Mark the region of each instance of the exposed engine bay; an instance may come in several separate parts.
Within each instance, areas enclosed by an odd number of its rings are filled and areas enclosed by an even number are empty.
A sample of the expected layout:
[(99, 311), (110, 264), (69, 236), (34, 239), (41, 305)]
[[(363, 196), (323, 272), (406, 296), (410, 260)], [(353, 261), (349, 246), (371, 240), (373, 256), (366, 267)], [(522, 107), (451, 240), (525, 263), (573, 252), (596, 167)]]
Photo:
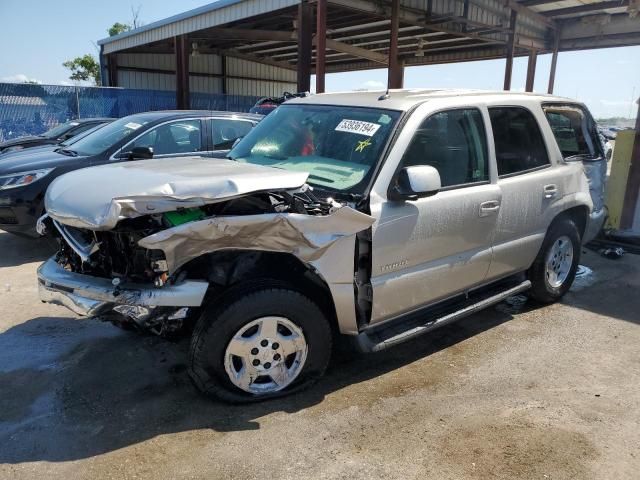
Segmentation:
[[(319, 216), (328, 214), (341, 205), (331, 199), (325, 200), (318, 199), (309, 188), (304, 188), (295, 192), (261, 193), (195, 208), (180, 209), (176, 211), (121, 220), (114, 229), (109, 231), (96, 231), (67, 226), (56, 222), (55, 228), (50, 229), (60, 240), (60, 249), (57, 255), (57, 262), (70, 271), (107, 278), (118, 278), (141, 282), (156, 281), (156, 285), (160, 287), (165, 280), (167, 271), (164, 253), (158, 250), (149, 250), (139, 246), (139, 241), (160, 231), (213, 217), (256, 215), (274, 213), (296, 213)], [(85, 259), (71, 244), (79, 244), (94, 250)], [(67, 236), (72, 238), (76, 242), (69, 242)]]
[[(166, 248), (148, 248), (143, 244), (156, 236), (181, 229), (189, 231), (194, 225), (200, 225), (209, 230), (216, 228), (206, 223), (223, 220), (229, 222), (247, 219), (270, 219), (271, 214), (285, 219), (292, 214), (307, 217), (328, 217), (346, 206), (330, 198), (320, 199), (307, 185), (295, 190), (256, 193), (198, 207), (183, 208), (173, 211), (122, 219), (113, 230), (97, 231), (69, 226), (49, 218), (44, 219), (46, 230), (58, 238), (60, 247), (55, 259), (67, 271), (111, 280), (115, 290), (123, 283), (153, 283), (158, 289), (167, 284), (176, 284), (188, 277), (207, 279), (213, 288), (226, 286), (244, 271), (259, 268), (275, 270), (279, 268), (294, 269), (300, 267), (294, 263), (277, 267), (257, 264), (273, 261), (263, 255), (247, 254), (242, 255), (228, 249), (217, 252), (216, 258), (205, 262), (201, 256), (195, 261), (183, 260), (179, 266), (174, 258), (170, 256), (171, 264), (167, 260)], [(172, 336), (183, 329), (184, 324), (192, 317), (193, 308), (144, 307), (118, 304), (105, 318), (121, 325), (130, 324), (163, 336)], [(257, 238), (236, 242), (240, 249), (255, 245), (257, 249), (265, 248)], [(371, 218), (347, 207), (354, 215)], [(341, 233), (339, 228), (335, 238), (356, 232)], [(285, 231), (283, 236), (293, 242), (291, 235)], [(369, 227), (371, 221), (353, 230)], [(312, 247), (323, 248), (320, 244), (311, 243)], [(333, 227), (326, 231), (333, 233)]]

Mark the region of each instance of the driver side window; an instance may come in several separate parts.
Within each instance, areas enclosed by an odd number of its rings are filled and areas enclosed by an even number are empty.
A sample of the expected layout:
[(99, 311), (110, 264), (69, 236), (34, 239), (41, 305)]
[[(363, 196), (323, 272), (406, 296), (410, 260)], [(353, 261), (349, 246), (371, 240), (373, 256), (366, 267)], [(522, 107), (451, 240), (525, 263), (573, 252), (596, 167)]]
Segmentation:
[(429, 165), (437, 169), (440, 175), (443, 188), (472, 184), (489, 181), (488, 157), (486, 135), (481, 112), (474, 108), (443, 111), (434, 114), (425, 119), (416, 132), (402, 159), (401, 167)]
[(162, 155), (188, 153), (201, 151), (201, 125), (200, 120), (180, 120), (158, 126), (147, 132), (138, 138), (125, 149), (129, 151), (135, 147), (149, 147), (153, 148), (154, 156)]

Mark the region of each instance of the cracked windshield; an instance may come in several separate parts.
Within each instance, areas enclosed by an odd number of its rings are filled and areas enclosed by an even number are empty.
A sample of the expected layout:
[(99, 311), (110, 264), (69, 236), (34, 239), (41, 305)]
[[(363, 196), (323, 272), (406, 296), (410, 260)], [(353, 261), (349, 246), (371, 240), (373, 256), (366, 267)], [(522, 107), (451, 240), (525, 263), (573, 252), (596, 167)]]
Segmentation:
[(230, 152), (229, 157), (239, 162), (264, 165), (288, 170), (309, 172), (308, 184), (331, 190), (357, 192), (362, 191), (378, 160), (401, 113), (395, 111), (365, 108), (307, 105), (284, 105), (269, 115), (259, 124)]

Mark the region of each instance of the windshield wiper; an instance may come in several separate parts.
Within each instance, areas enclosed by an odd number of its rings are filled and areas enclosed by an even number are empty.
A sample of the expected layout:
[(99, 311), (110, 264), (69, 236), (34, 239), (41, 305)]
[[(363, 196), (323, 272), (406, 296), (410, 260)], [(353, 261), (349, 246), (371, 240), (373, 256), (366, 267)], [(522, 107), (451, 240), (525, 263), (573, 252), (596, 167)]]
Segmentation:
[(58, 153), (73, 157), (77, 157), (78, 156), (78, 152), (75, 151), (70, 149), (64, 148), (60, 148), (55, 150)]

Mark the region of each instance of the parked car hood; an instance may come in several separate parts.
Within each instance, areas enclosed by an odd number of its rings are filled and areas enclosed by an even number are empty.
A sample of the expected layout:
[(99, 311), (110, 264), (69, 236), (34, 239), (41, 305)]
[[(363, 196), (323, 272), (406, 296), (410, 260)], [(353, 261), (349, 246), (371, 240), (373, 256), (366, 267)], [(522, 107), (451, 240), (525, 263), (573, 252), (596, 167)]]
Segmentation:
[(305, 184), (308, 174), (303, 172), (296, 172), (220, 159), (208, 159), (200, 157), (170, 158), (119, 163), (77, 170), (59, 177), (49, 186), (45, 198), (45, 208), (52, 219), (70, 226), (95, 230), (112, 230), (121, 219), (172, 211), (182, 208), (196, 207), (256, 192), (289, 190), (300, 188)]
[(42, 149), (32, 150), (30, 149), (23, 152), (17, 152), (0, 156), (0, 176), (3, 175), (31, 170), (59, 167), (69, 163), (81, 161), (84, 157), (79, 156), (75, 157), (56, 152), (55, 149)]
[(45, 137), (33, 136), (25, 136), (16, 138), (0, 142), (0, 150), (6, 148), (34, 143), (38, 143), (42, 144), (47, 143), (56, 143), (55, 139), (50, 139)]
[(59, 144), (54, 144), (48, 143), (46, 144), (32, 146), (28, 148), (5, 152), (0, 153), (0, 162), (8, 158), (12, 158), (18, 156), (23, 157), (37, 153), (40, 153), (45, 151), (52, 152), (61, 147)]

